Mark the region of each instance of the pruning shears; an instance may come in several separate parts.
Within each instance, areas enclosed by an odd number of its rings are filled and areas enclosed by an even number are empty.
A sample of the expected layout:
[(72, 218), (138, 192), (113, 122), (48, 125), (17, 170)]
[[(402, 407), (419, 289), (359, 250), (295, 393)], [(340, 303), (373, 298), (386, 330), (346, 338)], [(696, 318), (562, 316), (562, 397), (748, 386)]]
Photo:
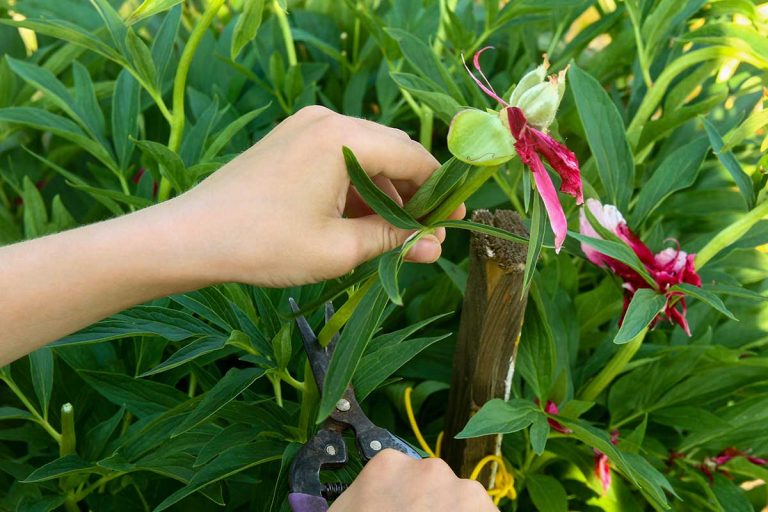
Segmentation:
[[(290, 489), (288, 500), (293, 512), (326, 512), (329, 507), (328, 501), (336, 498), (347, 488), (342, 482), (325, 484), (320, 481), (320, 469), (333, 469), (342, 467), (348, 462), (347, 449), (342, 433), (349, 428), (354, 431), (357, 448), (364, 464), (387, 447), (418, 459), (423, 457), (404, 441), (387, 430), (375, 425), (363, 412), (350, 385), (338, 401), (333, 411), (313, 437), (299, 450), (292, 464), (289, 475)], [(335, 335), (327, 347), (322, 347), (305, 317), (298, 315), (296, 320), (315, 381), (321, 396), (327, 370), (339, 337)], [(330, 302), (325, 304), (325, 323), (329, 321), (334, 312)], [(294, 300), (290, 298), (290, 305), (295, 314), (300, 309)]]

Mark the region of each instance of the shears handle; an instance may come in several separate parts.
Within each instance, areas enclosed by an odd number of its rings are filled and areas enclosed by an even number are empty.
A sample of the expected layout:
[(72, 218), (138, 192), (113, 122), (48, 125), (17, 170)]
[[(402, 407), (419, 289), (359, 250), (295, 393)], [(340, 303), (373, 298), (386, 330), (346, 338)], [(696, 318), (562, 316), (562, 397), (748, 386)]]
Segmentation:
[(290, 493), (288, 496), (288, 501), (292, 511), (295, 512), (326, 512), (329, 510), (329, 506), (324, 497), (300, 493)]

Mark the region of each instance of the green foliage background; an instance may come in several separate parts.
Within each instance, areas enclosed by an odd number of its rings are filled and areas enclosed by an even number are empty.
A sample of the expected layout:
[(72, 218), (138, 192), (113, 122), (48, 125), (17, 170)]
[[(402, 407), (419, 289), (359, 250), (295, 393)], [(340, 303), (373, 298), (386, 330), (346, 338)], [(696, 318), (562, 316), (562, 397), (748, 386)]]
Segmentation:
[[(445, 161), (447, 124), (461, 106), (491, 106), (464, 71), (460, 57), (492, 43), (485, 70), (498, 91), (506, 91), (547, 52), (555, 70), (574, 63), (556, 131), (581, 158), (586, 195), (619, 205), (632, 227), (656, 251), (672, 236), (689, 252), (697, 252), (706, 291), (721, 297), (738, 322), (693, 299), (688, 314), (693, 337), (663, 324), (649, 333), (633, 360), (595, 402), (579, 400), (584, 387), (621, 348), (613, 343), (623, 300), (619, 281), (584, 260), (573, 238), (559, 257), (545, 247), (534, 274), (511, 404), (492, 403), (485, 410), (487, 432), (507, 432), (502, 450), (515, 472), (519, 499), (501, 502), (501, 510), (752, 511), (766, 506), (766, 484), (742, 490), (741, 482), (768, 479), (768, 470), (737, 457), (709, 480), (699, 467), (727, 447), (768, 455), (768, 314), (763, 297), (768, 270), (763, 128), (768, 118), (762, 107), (768, 56), (765, 9), (748, 0), (510, 0), (303, 0), (186, 0), (1, 0), (0, 17), (0, 244), (7, 244), (130, 212), (185, 191), (303, 106), (314, 104), (404, 129)], [(286, 300), (293, 295), (319, 326), (323, 301), (331, 297), (349, 316), (347, 344), (359, 353), (336, 377), (343, 386), (351, 376), (372, 420), (412, 441), (402, 408), (402, 389), (412, 384), (418, 417), (431, 442), (441, 428), (466, 269), (467, 237), (451, 233), (442, 260), (430, 267), (404, 265), (399, 274), (404, 306), (394, 307), (377, 281), (361, 286), (378, 261), (336, 281), (282, 291), (227, 284), (134, 307), (0, 370), (0, 510), (126, 510), (274, 510), (286, 510), (286, 470), (299, 444), (310, 436), (318, 400), (304, 379), (305, 361)], [(517, 160), (495, 174), (469, 201), (470, 208), (512, 208), (530, 218), (529, 184)], [(593, 446), (608, 454), (616, 473), (611, 491), (604, 497), (593, 473)], [(573, 434), (550, 432), (538, 401), (560, 404), (560, 420)], [(397, 264), (379, 265), (389, 292)], [(350, 481), (361, 465), (355, 461), (334, 477)], [(622, 431), (617, 448), (607, 441), (613, 429)], [(575, 229), (577, 207), (565, 203)], [(60, 412), (70, 402), (74, 413)]]

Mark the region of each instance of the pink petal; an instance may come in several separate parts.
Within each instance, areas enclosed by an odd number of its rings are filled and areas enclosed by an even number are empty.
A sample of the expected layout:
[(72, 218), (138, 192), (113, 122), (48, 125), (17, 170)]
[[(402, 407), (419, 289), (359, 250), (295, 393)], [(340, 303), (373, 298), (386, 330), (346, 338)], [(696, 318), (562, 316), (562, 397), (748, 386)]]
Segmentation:
[(647, 267), (654, 264), (654, 256), (652, 252), (629, 228), (626, 224), (619, 225), (617, 229), (619, 237), (628, 244), (642, 262)]
[(510, 130), (515, 139), (520, 139), (524, 131), (528, 126), (526, 117), (520, 108), (515, 107), (511, 107), (506, 109)]
[(691, 336), (691, 332), (686, 318), (687, 306), (684, 298), (679, 301), (683, 311), (679, 311), (676, 306), (672, 307), (667, 306), (664, 312), (669, 319), (674, 323), (680, 326), (689, 337)]
[(683, 275), (682, 282), (684, 282), (701, 288), (702, 282), (700, 277), (697, 273), (695, 269), (695, 254), (688, 254), (686, 259), (686, 263), (685, 267), (683, 271)]
[(543, 201), (555, 238), (555, 250), (558, 254), (565, 240), (567, 230), (567, 220), (556, 190), (549, 175), (537, 155), (534, 154), (532, 159), (528, 164), (531, 169), (536, 187)]
[(550, 164), (554, 170), (558, 173), (561, 178), (561, 182), (560, 191), (576, 198), (577, 204), (583, 204), (583, 192), (579, 164), (575, 154), (564, 145), (546, 134), (529, 126), (529, 130), (537, 150)]
[(756, 465), (764, 465), (768, 464), (768, 460), (761, 458), (749, 456), (745, 457), (752, 463)]
[(462, 60), (465, 68), (471, 77), (484, 93), (491, 97), (505, 107), (509, 105), (502, 98), (498, 96), (487, 78), (482, 71), (479, 61), (480, 55), (485, 51), (494, 47), (486, 46), (475, 53), (473, 60), (474, 67), (483, 79), (483, 81), (479, 80), (468, 67), (462, 54)]
[[(606, 258), (598, 251), (594, 249), (589, 245), (582, 242), (581, 245), (581, 249), (592, 263), (601, 267), (607, 266)], [(586, 236), (599, 239), (601, 238), (589, 222), (589, 221), (582, 207), (579, 214), (579, 229), (580, 233)]]
[(612, 479), (610, 466), (610, 462), (607, 456), (599, 450), (595, 449), (595, 475), (600, 480), (603, 490), (603, 494), (606, 494), (610, 488)]

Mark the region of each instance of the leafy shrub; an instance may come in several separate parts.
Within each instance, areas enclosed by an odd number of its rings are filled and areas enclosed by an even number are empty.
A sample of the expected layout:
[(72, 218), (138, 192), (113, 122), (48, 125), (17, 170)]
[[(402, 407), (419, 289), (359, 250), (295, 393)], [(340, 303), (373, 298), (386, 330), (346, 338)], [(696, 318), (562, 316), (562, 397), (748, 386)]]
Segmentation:
[[(460, 62), (488, 43), (497, 47), (484, 68), (497, 90), (506, 91), (547, 52), (556, 71), (572, 64), (555, 131), (581, 159), (586, 195), (618, 206), (635, 232), (657, 253), (674, 237), (695, 259), (704, 288), (686, 288), (691, 336), (663, 321), (644, 334), (659, 307), (643, 314), (631, 305), (619, 332), (623, 295), (620, 280), (586, 261), (571, 236), (562, 255), (543, 249), (532, 282), (512, 403), (491, 402), (479, 414), (487, 421), (470, 423), (463, 435), (506, 432), (502, 451), (516, 474), (517, 501), (501, 501), (502, 510), (681, 510), (748, 511), (765, 506), (768, 471), (755, 456), (768, 453), (768, 363), (765, 297), (768, 202), (763, 200), (765, 143), (756, 138), (768, 120), (762, 107), (767, 55), (765, 8), (749, 1), (605, 0), (376, 0), (272, 0), (159, 0), (133, 1), (20, 0), (0, 2), (0, 243), (10, 243), (133, 211), (187, 190), (303, 106), (316, 104), (404, 129), (445, 161), (448, 124), (461, 106), (490, 107)], [(397, 288), (396, 265), (373, 262), (342, 279), (285, 290), (226, 284), (133, 307), (0, 370), (0, 510), (78, 510), (78, 501), (93, 510), (219, 510), (286, 510), (286, 471), (293, 453), (312, 432), (318, 399), (304, 379), (305, 359), (291, 321), (287, 298), (295, 297), (318, 326), (324, 300), (333, 298), (349, 320), (377, 332), (372, 340), (347, 340), (363, 352), (358, 366), (336, 370), (339, 386), (351, 377), (373, 421), (412, 440), (402, 408), (402, 389), (413, 384), (417, 412), (430, 440), (439, 432), (451, 369), (452, 346), (467, 269), (467, 234), (454, 233), (438, 266), (401, 266)], [(517, 158), (496, 173), (469, 199), (470, 208), (512, 207), (526, 217), (542, 218)], [(359, 285), (378, 268), (390, 298), (402, 293), (403, 308), (389, 305), (379, 284)], [(592, 464), (607, 462), (617, 472), (606, 494)], [(551, 245), (547, 229), (531, 225), (531, 250)], [(350, 481), (361, 465), (355, 461), (337, 477)], [(565, 209), (574, 229), (579, 213), (571, 201)]]

